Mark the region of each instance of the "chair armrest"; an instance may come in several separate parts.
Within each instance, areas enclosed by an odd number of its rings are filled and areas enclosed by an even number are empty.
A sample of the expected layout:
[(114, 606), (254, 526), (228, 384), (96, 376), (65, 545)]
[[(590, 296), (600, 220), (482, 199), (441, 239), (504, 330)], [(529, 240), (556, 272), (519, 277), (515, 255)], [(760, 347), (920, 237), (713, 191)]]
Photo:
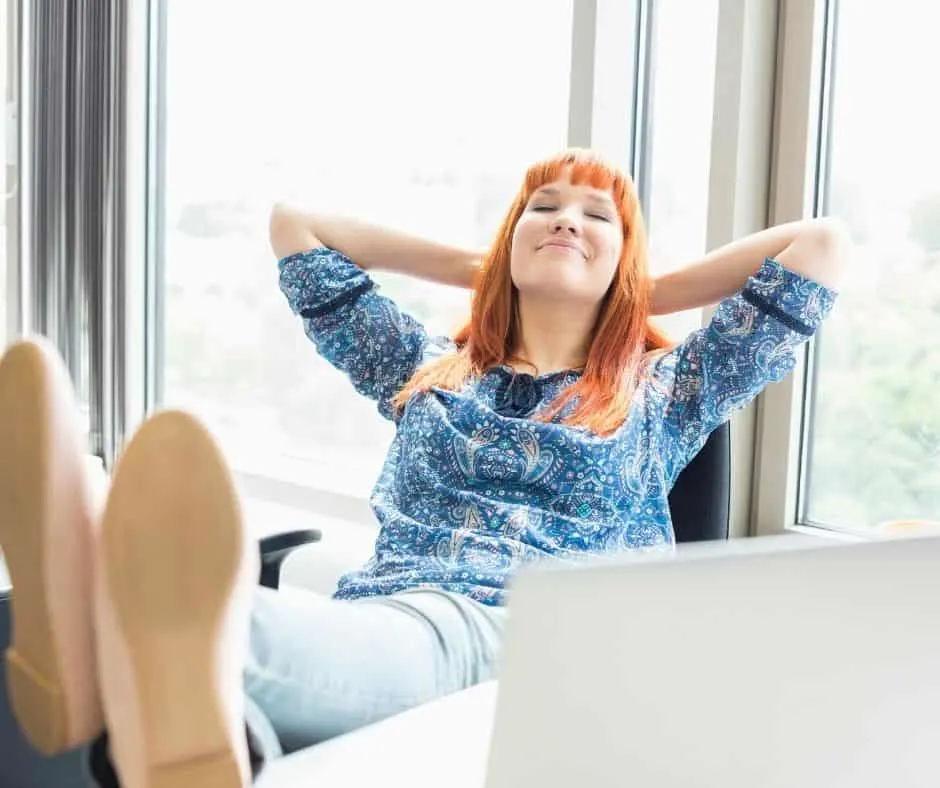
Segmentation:
[(261, 569), (259, 581), (262, 586), (276, 589), (279, 585), (281, 566), (285, 558), (295, 549), (303, 545), (320, 541), (323, 533), (317, 529), (305, 529), (280, 533), (262, 538), (259, 542), (261, 558)]

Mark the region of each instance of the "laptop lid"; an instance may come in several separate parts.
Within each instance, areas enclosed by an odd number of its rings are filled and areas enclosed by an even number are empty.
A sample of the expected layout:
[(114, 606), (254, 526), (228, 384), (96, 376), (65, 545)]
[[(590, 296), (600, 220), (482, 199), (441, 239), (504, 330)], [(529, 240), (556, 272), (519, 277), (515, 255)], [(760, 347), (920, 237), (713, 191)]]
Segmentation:
[(586, 566), (543, 565), (520, 572), (512, 587), (486, 788), (601, 786), (764, 788), (915, 788), (940, 785), (940, 537), (863, 542), (773, 537), (680, 547), (675, 555), (621, 556)]

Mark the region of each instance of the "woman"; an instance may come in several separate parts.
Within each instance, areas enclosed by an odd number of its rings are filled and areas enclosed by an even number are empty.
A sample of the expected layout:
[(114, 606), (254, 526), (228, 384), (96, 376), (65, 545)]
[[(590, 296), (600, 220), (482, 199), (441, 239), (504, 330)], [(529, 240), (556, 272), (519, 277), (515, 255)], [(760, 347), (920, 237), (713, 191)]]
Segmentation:
[[(650, 281), (642, 216), (631, 180), (589, 151), (573, 150), (532, 165), (490, 251), (482, 256), (344, 220), (311, 216), (277, 205), (271, 216), (271, 239), (287, 301), (320, 351), (398, 427), (371, 501), (380, 529), (372, 559), (342, 578), (334, 598), (253, 588), (257, 558), (241, 524), (229, 475), (210, 437), (185, 413), (159, 413), (141, 426), (118, 464), (100, 531), (80, 481), (78, 441), (62, 416), (72, 396), (56, 360), (42, 344), (13, 347), (0, 369), (0, 410), (5, 447), (37, 444), (43, 449), (26, 463), (4, 447), (0, 484), (27, 491), (0, 530), (15, 584), (29, 592), (8, 659), (17, 715), (33, 741), (49, 752), (90, 740), (107, 719), (112, 755), (125, 786), (160, 786), (239, 785), (266, 758), (311, 744), (494, 676), (513, 572), (545, 557), (578, 559), (612, 551), (667, 548), (674, 542), (666, 497), (676, 477), (716, 426), (793, 367), (796, 348), (812, 335), (831, 307), (847, 251), (845, 232), (831, 219), (797, 222), (761, 232), (722, 248), (680, 272)], [(367, 270), (380, 267), (474, 289), (470, 323), (453, 338), (433, 337), (376, 290)], [(649, 323), (649, 315), (702, 306), (722, 301), (710, 325), (673, 348)], [(65, 651), (82, 656), (67, 676), (53, 657)], [(58, 550), (64, 529), (71, 533), (69, 550)], [(48, 587), (52, 572), (68, 580)]]

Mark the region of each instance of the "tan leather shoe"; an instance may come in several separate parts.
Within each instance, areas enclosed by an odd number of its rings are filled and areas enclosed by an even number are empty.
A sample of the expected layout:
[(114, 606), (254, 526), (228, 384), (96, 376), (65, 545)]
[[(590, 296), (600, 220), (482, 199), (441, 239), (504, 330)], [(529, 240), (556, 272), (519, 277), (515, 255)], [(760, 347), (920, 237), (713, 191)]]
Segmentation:
[(243, 712), (242, 668), (248, 646), (250, 608), (259, 571), (257, 544), (245, 531), (232, 479), (212, 437), (196, 419), (181, 412), (165, 411), (152, 417), (136, 432), (116, 466), (103, 519), (96, 605), (100, 678), (113, 760), (124, 788), (234, 788), (251, 782)]
[(86, 473), (86, 460), (75, 397), (68, 372), (53, 346), (42, 338), (13, 343), (0, 361), (0, 540), (12, 581), (12, 639), (6, 654), (7, 678), (13, 713), (28, 740), (41, 752), (51, 755), (90, 741), (102, 728), (102, 711), (98, 689), (92, 628), (92, 588), (94, 544), (98, 527)]

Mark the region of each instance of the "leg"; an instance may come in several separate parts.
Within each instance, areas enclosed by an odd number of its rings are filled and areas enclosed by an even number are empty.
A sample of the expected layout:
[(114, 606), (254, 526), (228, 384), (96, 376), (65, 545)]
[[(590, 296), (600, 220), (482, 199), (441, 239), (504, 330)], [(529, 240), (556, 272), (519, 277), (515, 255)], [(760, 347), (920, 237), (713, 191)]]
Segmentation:
[(15, 717), (26, 736), (39, 751), (51, 755), (90, 741), (102, 728), (103, 720), (98, 688), (91, 605), (93, 547), (99, 525), (87, 479), (75, 399), (66, 369), (51, 345), (44, 340), (27, 340), (13, 344), (0, 361), (0, 540), (12, 580), (13, 634), (6, 656), (9, 691)]
[(232, 788), (248, 784), (250, 777), (243, 711), (242, 672), (247, 647), (251, 597), (259, 573), (257, 545), (242, 523), (232, 480), (217, 448), (206, 430), (188, 415), (170, 411), (154, 415), (133, 436), (117, 465), (103, 519), (95, 597), (101, 687), (113, 761), (124, 788)]
[(284, 751), (290, 752), (311, 745), (491, 678), (498, 664), (505, 610), (482, 605), (462, 596), (429, 590), (350, 601), (333, 600), (299, 589), (272, 590), (259, 587), (255, 592), (250, 651), (245, 673), (245, 692), (269, 719)]

